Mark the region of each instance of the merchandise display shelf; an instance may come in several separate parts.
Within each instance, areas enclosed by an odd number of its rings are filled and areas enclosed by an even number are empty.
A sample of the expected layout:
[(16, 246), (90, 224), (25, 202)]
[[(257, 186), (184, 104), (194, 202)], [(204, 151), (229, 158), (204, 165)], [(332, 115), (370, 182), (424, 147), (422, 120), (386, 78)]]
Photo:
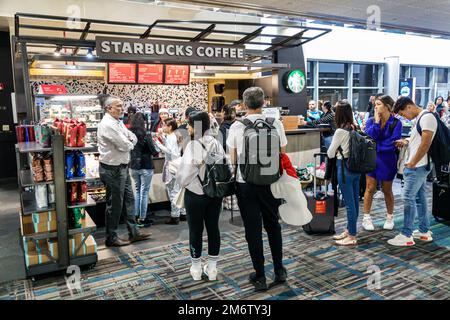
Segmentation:
[(49, 232), (43, 232), (28, 234), (24, 234), (22, 216), (20, 216), (20, 229), (21, 235), (25, 241), (34, 240), (42, 240), (46, 239), (55, 238), (58, 236), (57, 231)]
[(33, 175), (31, 170), (20, 170), (20, 178), (21, 186), (24, 187), (28, 187), (37, 185), (41, 185), (54, 184), (54, 180), (50, 181), (36, 182), (33, 180)]
[(87, 176), (83, 178), (78, 178), (66, 179), (66, 181), (67, 183), (74, 182), (92, 181), (100, 180), (100, 177), (97, 177)]
[(96, 151), (97, 149), (97, 145), (91, 144), (86, 144), (85, 147), (66, 147), (65, 145), (64, 150), (67, 151)]
[(74, 229), (70, 229), (69, 231), (69, 235), (73, 235), (81, 233), (91, 233), (94, 231), (96, 231), (97, 227), (95, 223), (89, 215), (87, 212), (86, 215), (85, 219), (82, 220), (82, 227), (80, 228)]
[(20, 143), (17, 143), (16, 146), (18, 149), (20, 153), (40, 152), (47, 152), (52, 151), (52, 148), (50, 147), (46, 148), (42, 147), (39, 143), (35, 142), (24, 142)]
[(29, 215), (33, 213), (37, 213), (51, 211), (57, 210), (55, 204), (51, 204), (47, 207), (42, 207), (44, 208), (37, 207), (34, 191), (24, 191), (23, 190), (21, 199), (22, 203), (22, 214), (25, 215)]
[(98, 260), (98, 256), (96, 252), (95, 254), (91, 254), (78, 256), (74, 256), (70, 257), (70, 263), (73, 265), (83, 266), (88, 265), (94, 265), (96, 264)]
[(62, 266), (61, 266), (56, 262), (48, 262), (46, 263), (33, 266), (30, 266), (26, 268), (26, 272), (28, 277), (31, 277), (39, 275), (58, 271), (66, 269), (66, 267)]
[(96, 203), (88, 194), (87, 201), (87, 202), (78, 203), (72, 204), (68, 204), (67, 208), (71, 209), (75, 208), (79, 208), (86, 207), (95, 206), (96, 204)]

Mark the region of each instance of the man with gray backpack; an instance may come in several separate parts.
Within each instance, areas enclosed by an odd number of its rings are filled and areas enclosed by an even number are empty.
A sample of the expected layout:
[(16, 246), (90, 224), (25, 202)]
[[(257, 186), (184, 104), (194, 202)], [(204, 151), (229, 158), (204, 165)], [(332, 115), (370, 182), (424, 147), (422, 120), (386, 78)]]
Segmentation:
[(246, 238), (255, 273), (250, 274), (249, 280), (255, 287), (255, 291), (264, 291), (268, 289), (265, 276), (262, 231), (263, 224), (268, 235), (274, 266), (275, 279), (272, 285), (285, 282), (287, 274), (282, 262), (282, 238), (278, 215), (278, 208), (281, 203), (280, 199), (275, 199), (269, 186), (281, 177), (280, 166), (280, 155), (285, 152), (287, 140), (281, 120), (267, 117), (261, 113), (264, 105), (264, 91), (258, 87), (247, 88), (243, 94), (243, 101), (248, 110), (246, 117), (241, 121), (236, 121), (230, 128), (227, 140), (232, 163), (235, 167), (236, 177), (236, 192), (238, 200), (238, 204), (244, 225)]

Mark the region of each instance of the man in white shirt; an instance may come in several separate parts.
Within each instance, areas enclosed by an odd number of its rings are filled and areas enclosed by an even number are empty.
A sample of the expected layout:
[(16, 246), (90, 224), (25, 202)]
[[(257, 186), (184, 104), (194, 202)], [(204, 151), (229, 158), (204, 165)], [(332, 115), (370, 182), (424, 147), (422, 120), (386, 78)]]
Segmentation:
[[(401, 233), (387, 242), (395, 246), (411, 246), (415, 245), (414, 238), (428, 243), (433, 240), (429, 228), (429, 222), (427, 202), (427, 176), (431, 172), (430, 159), (427, 155), (437, 130), (437, 121), (433, 114), (420, 108), (408, 97), (402, 97), (397, 100), (393, 112), (409, 120), (416, 119), (410, 138), (396, 141), (398, 147), (408, 146), (407, 157), (403, 174), (405, 183), (403, 192), (404, 206), (404, 226)], [(419, 218), (419, 229), (413, 232), (415, 215), (416, 210)]]
[[(137, 138), (132, 132), (128, 130), (120, 119), (123, 114), (123, 104), (120, 99), (113, 97), (109, 97), (105, 102), (105, 114), (102, 120), (99, 124), (97, 134), (100, 165), (99, 171), (101, 181), (106, 185), (106, 238), (105, 245), (109, 247), (117, 247), (127, 245), (132, 242), (143, 240), (149, 238), (151, 234), (143, 234), (139, 232), (136, 224), (134, 212), (134, 195), (131, 186), (131, 182), (128, 168), (128, 164), (130, 160), (130, 154), (137, 142)], [(123, 241), (118, 237), (117, 232), (122, 213), (129, 232), (129, 242)]]
[[(246, 183), (244, 180), (238, 165), (236, 177), (237, 185), (237, 192), (238, 204), (243, 221), (250, 254), (254, 268), (256, 272), (250, 275), (250, 281), (255, 287), (255, 291), (263, 291), (268, 289), (266, 282), (264, 267), (264, 257), (262, 235), (262, 227), (264, 221), (264, 227), (268, 235), (270, 245), (273, 259), (275, 275), (274, 283), (282, 283), (286, 281), (286, 270), (283, 266), (282, 261), (282, 242), (281, 227), (278, 220), (278, 208), (281, 202), (273, 197), (269, 184), (263, 186)], [(244, 143), (244, 134), (245, 126), (241, 121), (237, 121), (230, 127), (227, 141), (231, 162), (235, 165), (243, 163)], [(264, 93), (262, 89), (257, 87), (253, 87), (246, 90), (243, 95), (244, 104), (247, 108), (247, 114), (245, 118), (253, 122), (259, 119), (267, 119), (262, 113), (262, 108), (264, 104)], [(287, 144), (287, 140), (282, 123), (277, 119), (273, 123), (280, 139), (281, 152), (284, 153)]]

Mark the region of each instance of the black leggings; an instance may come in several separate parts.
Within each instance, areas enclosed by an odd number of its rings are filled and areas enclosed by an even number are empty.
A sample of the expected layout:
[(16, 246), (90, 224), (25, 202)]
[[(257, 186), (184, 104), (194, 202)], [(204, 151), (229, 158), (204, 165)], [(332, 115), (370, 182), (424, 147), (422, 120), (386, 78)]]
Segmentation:
[(219, 219), (222, 207), (222, 198), (211, 198), (205, 195), (198, 195), (186, 189), (184, 202), (185, 203), (188, 226), (189, 226), (189, 232), (190, 252), (192, 258), (200, 258), (202, 254), (202, 239), (204, 226), (205, 224), (208, 237), (208, 254), (212, 256), (218, 256), (220, 249), (220, 242)]

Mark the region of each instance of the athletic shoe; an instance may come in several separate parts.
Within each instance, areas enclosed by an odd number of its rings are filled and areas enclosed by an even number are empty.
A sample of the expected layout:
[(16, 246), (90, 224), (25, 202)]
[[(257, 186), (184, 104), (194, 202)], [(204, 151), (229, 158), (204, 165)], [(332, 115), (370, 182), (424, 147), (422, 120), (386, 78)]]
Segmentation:
[(190, 273), (193, 279), (193, 280), (198, 281), (202, 280), (202, 269), (200, 264), (200, 268), (197, 269), (197, 268), (193, 266), (195, 265), (191, 265), (190, 269)]
[(208, 265), (205, 265), (203, 269), (203, 271), (207, 277), (208, 277), (209, 281), (213, 281), (217, 280), (217, 275), (218, 273), (217, 268), (208, 268)]
[(415, 244), (413, 237), (407, 237), (402, 234), (398, 234), (396, 237), (387, 241), (389, 245), (401, 247), (414, 246)]
[(420, 240), (424, 242), (429, 242), (433, 241), (432, 234), (431, 230), (426, 233), (422, 233), (418, 230), (415, 230), (412, 235), (413, 238), (416, 239)]
[(374, 231), (375, 229), (370, 215), (364, 215), (362, 223), (362, 227), (367, 231)]
[(336, 240), (341, 240), (346, 238), (347, 236), (348, 238), (348, 232), (346, 231), (342, 232), (341, 234), (333, 236), (333, 239)]
[(340, 246), (353, 246), (357, 245), (357, 239), (352, 239), (349, 237), (347, 237), (341, 240), (337, 240), (335, 243)]
[(266, 291), (268, 290), (268, 285), (267, 287), (266, 279), (263, 275), (263, 277), (257, 277), (255, 272), (249, 275), (249, 282), (253, 284), (255, 288), (255, 292)]
[(384, 230), (393, 230), (395, 226), (395, 223), (393, 217), (391, 218), (387, 218), (383, 227)]
[(372, 198), (377, 199), (384, 199), (384, 195), (383, 192), (379, 191), (377, 191), (374, 195), (374, 197)]

